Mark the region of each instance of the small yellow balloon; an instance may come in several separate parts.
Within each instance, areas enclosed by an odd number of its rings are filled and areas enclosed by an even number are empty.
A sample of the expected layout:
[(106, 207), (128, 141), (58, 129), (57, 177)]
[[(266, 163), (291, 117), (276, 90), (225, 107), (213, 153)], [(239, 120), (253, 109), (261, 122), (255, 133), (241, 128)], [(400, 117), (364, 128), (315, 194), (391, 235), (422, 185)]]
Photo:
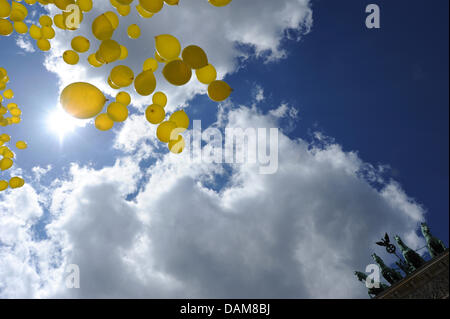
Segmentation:
[(116, 102), (123, 104), (124, 106), (128, 106), (131, 102), (131, 98), (129, 94), (130, 93), (128, 93), (124, 91), (120, 91), (116, 96)]
[(108, 106), (107, 111), (108, 116), (115, 122), (121, 122), (125, 121), (128, 117), (128, 111), (127, 107), (120, 103), (114, 102)]
[(23, 150), (27, 149), (28, 146), (26, 142), (22, 141), (18, 141), (17, 143), (16, 141), (16, 148), (21, 149), (19, 150)]
[(153, 95), (152, 100), (152, 102), (155, 104), (162, 106), (164, 108), (167, 104), (167, 96), (162, 92), (157, 92)]
[(88, 51), (90, 47), (90, 41), (86, 38), (83, 36), (77, 36), (73, 38), (71, 42), (72, 49), (78, 52), (83, 53)]
[(168, 147), (171, 152), (175, 154), (179, 154), (184, 150), (185, 146), (185, 141), (183, 137), (184, 136), (178, 135), (178, 138), (175, 140), (171, 139), (168, 144)]
[(233, 90), (232, 89), (226, 82), (222, 81), (215, 81), (208, 85), (208, 95), (212, 101), (220, 102), (226, 100), (230, 95)]
[(190, 121), (188, 116), (187, 115), (184, 110), (180, 110), (175, 112), (170, 116), (169, 121), (171, 121), (175, 123), (177, 127), (183, 129), (183, 131), (187, 129), (189, 126)]
[(5, 157), (1, 160), (0, 161), (0, 169), (3, 171), (7, 170), (12, 167), (13, 163), (12, 159), (7, 157)]
[(138, 25), (134, 24), (133, 24), (128, 27), (127, 32), (128, 36), (132, 39), (138, 39), (140, 37), (141, 33), (141, 31)]
[(14, 177), (10, 179), (9, 183), (10, 187), (14, 189), (23, 187), (25, 182), (24, 181), (22, 178), (18, 177)]
[(95, 127), (99, 130), (103, 131), (107, 131), (111, 129), (114, 125), (114, 121), (105, 113), (102, 113), (97, 116), (95, 120)]
[(148, 107), (147, 108), (145, 113), (147, 121), (151, 123), (152, 124), (158, 124), (162, 122), (164, 120), (165, 116), (165, 111), (163, 107), (159, 105), (155, 104), (153, 104)]
[(203, 68), (195, 70), (197, 78), (201, 83), (208, 85), (214, 81), (215, 81), (217, 77), (217, 73), (215, 67), (210, 64), (209, 64)]
[(7, 181), (3, 180), (0, 180), (0, 192), (1, 192), (7, 189), (9, 185)]
[(132, 70), (128, 67), (124, 65), (118, 65), (111, 70), (110, 77), (113, 83), (118, 86), (121, 87), (126, 87), (132, 84), (134, 79), (134, 74)]
[(174, 122), (170, 121), (167, 121), (160, 124), (159, 125), (157, 129), (157, 137), (160, 141), (164, 143), (168, 143), (170, 140), (171, 135), (172, 131), (176, 129), (176, 125)]
[(63, 59), (67, 64), (72, 65), (76, 65), (79, 61), (79, 57), (78, 53), (72, 50), (66, 50), (63, 54)]
[(152, 70), (154, 73), (158, 68), (158, 62), (157, 60), (153, 58), (146, 59), (143, 65), (143, 71)]

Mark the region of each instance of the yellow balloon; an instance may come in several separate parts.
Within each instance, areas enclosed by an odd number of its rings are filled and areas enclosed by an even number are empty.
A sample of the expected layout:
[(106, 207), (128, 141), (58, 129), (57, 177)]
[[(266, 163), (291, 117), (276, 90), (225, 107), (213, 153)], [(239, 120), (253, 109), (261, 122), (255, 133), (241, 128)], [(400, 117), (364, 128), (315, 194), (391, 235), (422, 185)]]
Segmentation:
[(121, 5), (116, 8), (118, 12), (121, 16), (126, 16), (130, 13), (131, 9), (132, 8), (128, 5)]
[(156, 36), (155, 39), (156, 49), (159, 55), (164, 59), (170, 61), (180, 56), (181, 51), (181, 47), (180, 43), (177, 38), (171, 35), (167, 34), (161, 34), (163, 35)]
[(13, 116), (20, 116), (22, 113), (20, 109), (18, 108), (14, 108), (10, 110), (10, 114)]
[(88, 57), (88, 61), (92, 66), (97, 67), (101, 67), (103, 64), (103, 62), (98, 61), (96, 57), (96, 54), (92, 54)]
[(77, 0), (76, 2), (80, 9), (84, 12), (88, 12), (92, 9), (93, 5), (93, 4), (92, 0)]
[(208, 95), (212, 101), (220, 102), (226, 100), (229, 96), (233, 90), (232, 89), (226, 82), (222, 81), (217, 81), (217, 80), (208, 85)]
[(106, 99), (102, 92), (96, 87), (88, 83), (82, 82), (76, 82), (67, 86), (62, 92), (60, 98), (60, 102), (65, 111), (77, 118), (82, 119), (88, 119), (93, 117), (100, 113), (106, 101)]
[(151, 104), (153, 105), (148, 106), (145, 113), (147, 121), (151, 123), (152, 124), (158, 124), (162, 122), (164, 120), (165, 116), (165, 111), (163, 107), (159, 105), (155, 104)]
[(2, 18), (0, 18), (0, 35), (3, 36), (9, 36), (13, 31), (14, 30), (13, 25), (10, 21)]
[(136, 39), (140, 37), (141, 33), (141, 31), (138, 25), (134, 24), (133, 24), (128, 27), (127, 32), (128, 36), (132, 39)]
[(128, 50), (125, 46), (121, 45), (120, 44), (121, 49), (121, 53), (119, 59), (120, 60), (125, 60), (128, 56)]
[(71, 50), (66, 50), (63, 54), (63, 59), (67, 64), (72, 65), (76, 65), (79, 61), (79, 56), (75, 51)]
[(18, 141), (17, 143), (16, 141), (16, 148), (20, 149), (21, 150), (27, 149), (28, 146), (26, 142), (22, 141)]
[(152, 102), (155, 104), (157, 104), (163, 107), (165, 107), (167, 103), (167, 96), (162, 92), (157, 92), (153, 95), (152, 100)]
[(9, 183), (10, 187), (14, 189), (17, 188), (21, 188), (24, 184), (25, 183), (23, 179), (19, 177), (14, 177), (10, 179)]
[(28, 32), (28, 27), (25, 22), (20, 21), (16, 21), (18, 22), (14, 22), (14, 29), (17, 33), (22, 34), (24, 34)]
[(114, 32), (114, 28), (111, 22), (105, 14), (102, 14), (95, 19), (92, 24), (92, 32), (97, 39), (101, 41), (103, 41), (111, 38)]
[(39, 40), (42, 36), (41, 28), (35, 25), (31, 25), (29, 29), (29, 33), (32, 38), (36, 40)]
[(13, 161), (9, 158), (6, 157), (1, 160), (0, 161), (0, 169), (3, 171), (7, 170), (12, 167), (13, 163)]
[(169, 121), (170, 121), (174, 122), (177, 126), (177, 128), (179, 128), (183, 129), (181, 132), (187, 129), (189, 126), (190, 121), (188, 116), (187, 115), (184, 110), (180, 110), (175, 112), (170, 116)]
[(160, 141), (164, 143), (168, 143), (170, 140), (171, 134), (174, 129), (176, 129), (176, 125), (175, 123), (170, 121), (167, 121), (160, 124), (159, 125), (157, 129), (157, 137)]
[(159, 12), (163, 7), (164, 3), (163, 0), (139, 0), (140, 6), (145, 10), (148, 12), (155, 13)]
[(46, 39), (39, 39), (37, 42), (37, 47), (42, 51), (49, 51), (51, 47), (51, 46), (50, 42)]
[(117, 85), (113, 83), (110, 77), (108, 77), (107, 81), (110, 87), (114, 89), (120, 89), (120, 86)]
[(44, 15), (39, 18), (39, 22), (41, 26), (45, 26), (49, 27), (53, 25), (53, 21), (52, 20), (49, 16), (45, 15)]
[(42, 38), (47, 39), (53, 39), (55, 36), (55, 32), (53, 28), (51, 27), (45, 26), (41, 28)]
[(183, 137), (184, 136), (178, 135), (178, 138), (175, 140), (171, 139), (168, 144), (168, 147), (171, 152), (175, 154), (179, 154), (180, 153), (184, 150), (185, 146), (185, 141)]
[(15, 98), (14, 97), (14, 92), (10, 89), (8, 89), (4, 91), (3, 94), (4, 98), (9, 99)]
[(215, 67), (210, 64), (208, 64), (208, 65), (202, 68), (195, 71), (196, 73), (197, 79), (202, 83), (207, 85), (216, 80), (217, 76), (217, 73)]
[(192, 76), (192, 71), (190, 67), (185, 63), (181, 60), (174, 60), (166, 64), (162, 72), (167, 81), (173, 85), (180, 86), (184, 85), (189, 82)]
[(7, 142), (9, 142), (11, 138), (8, 134), (3, 133), (3, 134), (0, 135), (0, 141)]
[(111, 70), (110, 77), (113, 83), (118, 86), (121, 87), (126, 87), (132, 84), (134, 79), (134, 74), (132, 70), (128, 67), (124, 65), (118, 65)]
[(151, 18), (154, 14), (150, 12), (149, 12), (142, 7), (141, 5), (137, 5), (136, 7), (136, 11), (137, 10), (139, 15), (143, 18), (147, 18), (145, 19)]
[(222, 7), (228, 5), (233, 0), (208, 0), (209, 3), (217, 7)]
[(88, 51), (90, 47), (90, 41), (86, 38), (83, 36), (77, 36), (73, 38), (71, 42), (72, 49), (78, 52), (83, 53)]
[(183, 50), (182, 55), (183, 60), (187, 65), (193, 69), (200, 69), (208, 65), (208, 59), (206, 54), (203, 49), (199, 47), (194, 45), (190, 45)]
[(107, 131), (111, 129), (114, 125), (114, 122), (106, 113), (102, 113), (97, 116), (95, 120), (95, 127), (100, 130), (103, 131)]
[(146, 59), (143, 65), (143, 71), (152, 70), (154, 73), (158, 68), (158, 62), (157, 60), (153, 58)]
[(137, 93), (143, 96), (147, 96), (153, 93), (156, 87), (156, 79), (153, 72), (150, 70), (146, 71), (144, 71), (138, 75), (135, 79), (134, 84), (135, 89)]
[(110, 118), (115, 122), (121, 122), (125, 121), (128, 117), (128, 111), (127, 107), (120, 103), (114, 102), (107, 107), (107, 113)]
[(6, 0), (0, 0), (0, 18), (7, 18), (10, 14), (11, 10), (11, 6), (9, 2)]
[(104, 40), (100, 45), (98, 52), (102, 59), (105, 63), (110, 63), (115, 61), (119, 59), (121, 54), (122, 50), (119, 44), (114, 40), (108, 39), (109, 40)]
[(8, 182), (7, 182), (4, 180), (0, 180), (0, 192), (5, 190), (7, 189), (9, 185)]
[(131, 98), (129, 94), (123, 90), (116, 95), (116, 102), (123, 104), (124, 106), (128, 106), (131, 102)]
[(112, 11), (107, 11), (109, 12), (105, 12), (104, 14), (108, 19), (111, 23), (114, 30), (119, 26), (119, 19), (117, 15)]

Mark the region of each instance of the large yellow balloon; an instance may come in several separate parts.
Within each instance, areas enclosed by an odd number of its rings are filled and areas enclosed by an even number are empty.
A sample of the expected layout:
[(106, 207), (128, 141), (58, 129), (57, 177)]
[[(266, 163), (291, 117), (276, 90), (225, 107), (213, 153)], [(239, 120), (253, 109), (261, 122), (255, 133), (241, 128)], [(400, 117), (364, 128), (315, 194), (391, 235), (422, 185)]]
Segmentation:
[(167, 63), (162, 72), (167, 81), (173, 85), (180, 86), (184, 85), (189, 82), (192, 76), (192, 71), (190, 67), (185, 63), (181, 60), (174, 60), (168, 63)]
[(6, 0), (0, 0), (0, 18), (7, 18), (10, 14), (11, 10), (11, 6), (9, 2)]
[(65, 111), (77, 118), (82, 119), (88, 119), (93, 117), (100, 113), (106, 101), (106, 99), (102, 92), (96, 87), (88, 83), (82, 82), (76, 82), (67, 86), (62, 92), (60, 98), (60, 102)]
[(181, 51), (181, 47), (180, 43), (177, 38), (171, 35), (167, 34), (163, 34), (163, 35), (156, 36), (155, 39), (156, 49), (159, 55), (164, 59), (170, 61), (180, 56)]
[(218, 102), (220, 102), (226, 100), (229, 96), (233, 90), (232, 89), (226, 82), (222, 81), (213, 81), (208, 87), (208, 94), (211, 100)]
[(153, 93), (156, 87), (156, 79), (153, 72), (150, 70), (146, 71), (144, 71), (137, 76), (134, 83), (134, 86), (137, 93), (143, 96), (147, 96)]
[(145, 114), (146, 115), (146, 119), (152, 124), (158, 124), (160, 123), (164, 120), (165, 116), (165, 111), (163, 107), (159, 105), (155, 104), (153, 104), (148, 107), (147, 108)]
[(208, 65), (208, 59), (206, 54), (203, 49), (199, 47), (194, 45), (190, 45), (183, 50), (182, 55), (183, 60), (187, 65), (193, 69), (200, 69)]

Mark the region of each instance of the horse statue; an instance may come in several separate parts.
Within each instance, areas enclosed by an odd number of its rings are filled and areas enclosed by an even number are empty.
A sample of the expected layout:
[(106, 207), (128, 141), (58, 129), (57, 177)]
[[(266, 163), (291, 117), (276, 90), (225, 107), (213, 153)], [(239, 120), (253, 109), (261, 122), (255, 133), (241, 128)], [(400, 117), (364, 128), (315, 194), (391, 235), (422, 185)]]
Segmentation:
[[(370, 288), (368, 288), (368, 293), (370, 298), (372, 298), (375, 296), (376, 296), (389, 287), (385, 284), (380, 282), (378, 288), (374, 287)], [(357, 271), (354, 272), (354, 273), (358, 279), (358, 280), (362, 282), (366, 285), (367, 278), (367, 274)]]
[(384, 261), (378, 256), (374, 253), (371, 255), (373, 259), (379, 266), (381, 270), (381, 272), (384, 278), (392, 285), (399, 281), (403, 279), (403, 278), (400, 273), (399, 273), (393, 269), (385, 265)]
[(431, 257), (433, 258), (444, 252), (446, 248), (443, 242), (439, 239), (433, 236), (432, 235), (428, 226), (426, 223), (421, 223), (421, 227), (422, 233), (426, 240), (427, 246), (429, 252)]
[(394, 237), (398, 244), (401, 250), (403, 256), (406, 262), (414, 268), (415, 271), (417, 269), (426, 263), (426, 261), (417, 253), (406, 245), (398, 235)]

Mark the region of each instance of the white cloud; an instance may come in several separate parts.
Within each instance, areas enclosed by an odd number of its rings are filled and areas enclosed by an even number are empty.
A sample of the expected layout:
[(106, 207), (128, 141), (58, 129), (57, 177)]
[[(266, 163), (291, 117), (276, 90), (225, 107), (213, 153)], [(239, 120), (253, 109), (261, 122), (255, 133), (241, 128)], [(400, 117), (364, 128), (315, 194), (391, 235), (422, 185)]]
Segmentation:
[(29, 39), (24, 36), (18, 36), (16, 39), (16, 45), (23, 50), (28, 53), (36, 52), (35, 51), (33, 44), (29, 41)]
[[(154, 153), (147, 153), (143, 158), (136, 155), (119, 158), (114, 166), (96, 170), (89, 167), (71, 166), (70, 179), (60, 182), (53, 191), (50, 209), (53, 218), (47, 228), (49, 239), (36, 243), (24, 226), (13, 226), (28, 234), (12, 248), (8, 246), (2, 247), (3, 259), (9, 270), (0, 275), (0, 296), (77, 297), (202, 297), (333, 298), (366, 297), (365, 287), (354, 278), (353, 270), (364, 270), (376, 241), (385, 232), (400, 234), (410, 246), (416, 249), (422, 240), (414, 234), (419, 222), (423, 220), (424, 210), (406, 195), (396, 182), (387, 182), (379, 191), (360, 175), (358, 171), (370, 169), (355, 153), (343, 151), (338, 144), (323, 143), (321, 147), (300, 139), (293, 140), (280, 133), (279, 146), (279, 169), (275, 175), (260, 175), (255, 165), (234, 165), (228, 178), (221, 165), (189, 163), (183, 156), (156, 155), (156, 162), (141, 172), (139, 160)], [(235, 106), (225, 113), (227, 125), (249, 127), (277, 127), (277, 119), (249, 108)], [(81, 273), (81, 288), (72, 290), (63, 287), (64, 266), (71, 263), (79, 264)], [(221, 175), (229, 182), (213, 189), (208, 185)], [(26, 265), (28, 276), (21, 275), (12, 265)], [(37, 244), (42, 251), (33, 259), (28, 256), (35, 252)], [(36, 197), (24, 206), (36, 207)], [(42, 269), (38, 272), (32, 260), (37, 260)], [(7, 203), (14, 203), (17, 198), (8, 197)], [(51, 255), (56, 262), (47, 262)], [(371, 174), (378, 175), (377, 168)]]

